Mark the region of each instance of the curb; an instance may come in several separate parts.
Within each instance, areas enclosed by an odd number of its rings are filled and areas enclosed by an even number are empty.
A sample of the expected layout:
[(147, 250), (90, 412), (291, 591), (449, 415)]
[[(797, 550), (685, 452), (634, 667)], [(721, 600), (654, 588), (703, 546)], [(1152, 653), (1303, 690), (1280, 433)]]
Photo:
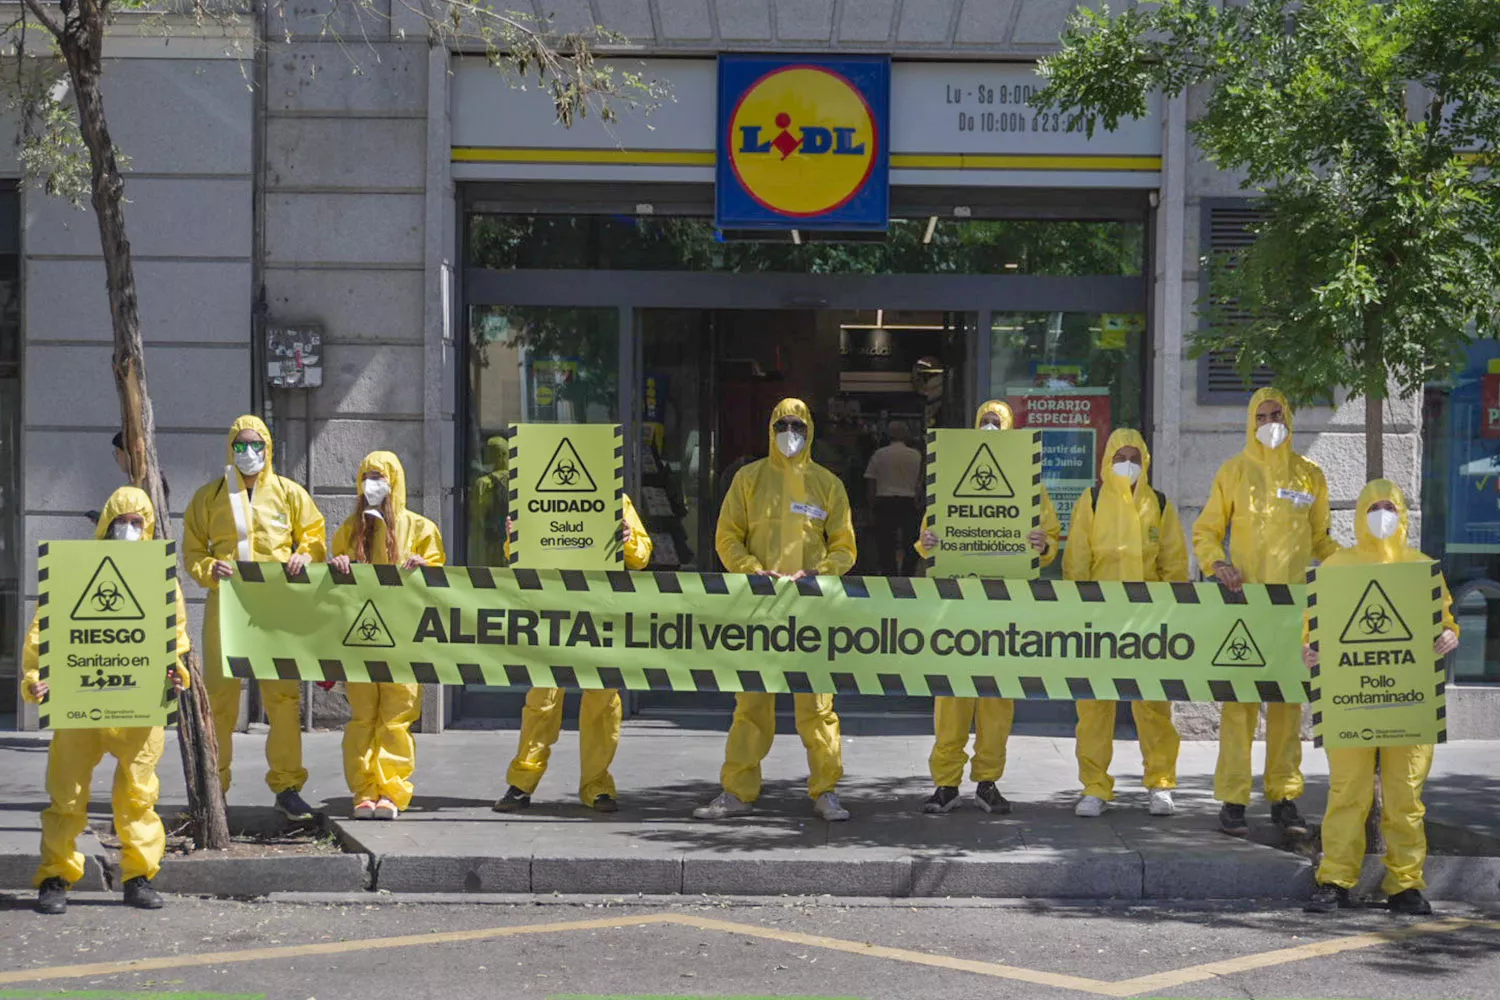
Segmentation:
[[(151, 884), (160, 891), (181, 894), (229, 897), (253, 897), (275, 892), (324, 892), (367, 891), (372, 888), (368, 855), (354, 853), (298, 856), (236, 858), (211, 856), (211, 851), (167, 860)], [(111, 882), (118, 882), (118, 872), (111, 871)]]
[[(23, 890), (27, 892), (34, 891), (32, 880), (40, 864), (40, 854), (0, 854), (0, 889), (11, 891)], [(103, 892), (109, 888), (100, 855), (85, 854), (85, 874), (72, 888), (81, 891)]]

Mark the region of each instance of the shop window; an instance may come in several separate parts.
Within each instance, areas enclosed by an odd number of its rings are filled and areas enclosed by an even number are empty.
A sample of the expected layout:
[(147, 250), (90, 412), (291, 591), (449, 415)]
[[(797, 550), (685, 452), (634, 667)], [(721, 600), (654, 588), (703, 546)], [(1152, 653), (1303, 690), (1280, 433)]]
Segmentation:
[(466, 415), (469, 442), (467, 560), (470, 565), (504, 565), (505, 520), (508, 510), (508, 442), (501, 434), (516, 423), (618, 423), (618, 313), (615, 309), (474, 307), (469, 314), (469, 356), (470, 402)]
[(1461, 629), (1460, 648), (1449, 660), (1455, 681), (1500, 683), (1500, 342), (1477, 341), (1468, 348), (1466, 366), (1451, 385), (1428, 390), (1423, 401), (1422, 550), (1440, 560), (1455, 601), (1454, 611)]
[(1145, 314), (1111, 314), (1082, 312), (1006, 313), (992, 313), (990, 340), (990, 395), (1005, 398), (1012, 404), (1018, 426), (1042, 428), (1043, 480), (1057, 508), (1065, 538), (1076, 498), (1095, 483), (1103, 446), (1113, 427), (1142, 427)]
[(754, 239), (726, 238), (705, 218), (674, 216), (538, 214), (534, 215), (475, 215), (470, 220), (469, 266), (497, 269), (576, 269), (729, 272), (855, 273), (1091, 275), (1141, 276), (1145, 228), (1138, 222), (1094, 222), (1054, 220), (960, 220), (933, 216), (893, 219), (889, 233), (863, 237), (840, 234), (824, 238), (817, 233), (758, 233)]
[[(1251, 201), (1243, 199), (1205, 200), (1201, 210), (1202, 224), (1200, 244), (1204, 258), (1201, 273), (1206, 277), (1211, 267), (1229, 267), (1234, 254), (1250, 246), (1256, 239), (1251, 227), (1263, 216)], [(1247, 380), (1237, 369), (1233, 352), (1228, 350), (1207, 351), (1198, 358), (1197, 401), (1205, 405), (1245, 405), (1256, 390), (1274, 384), (1274, 372), (1263, 365), (1251, 372)], [(1200, 328), (1208, 328), (1208, 318), (1200, 312)], [(1249, 319), (1230, 312), (1230, 319)]]

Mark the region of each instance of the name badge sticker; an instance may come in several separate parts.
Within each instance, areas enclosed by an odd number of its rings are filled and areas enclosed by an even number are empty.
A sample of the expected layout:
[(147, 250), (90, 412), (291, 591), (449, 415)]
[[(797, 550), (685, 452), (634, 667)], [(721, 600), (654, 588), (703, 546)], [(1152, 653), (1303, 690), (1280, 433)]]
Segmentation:
[(790, 509), (794, 513), (802, 514), (814, 520), (826, 520), (827, 516), (827, 512), (816, 506), (811, 504), (799, 503), (794, 502), (790, 504)]
[(1291, 500), (1294, 506), (1300, 508), (1312, 505), (1315, 499), (1312, 493), (1284, 488), (1278, 488), (1277, 493), (1278, 498)]

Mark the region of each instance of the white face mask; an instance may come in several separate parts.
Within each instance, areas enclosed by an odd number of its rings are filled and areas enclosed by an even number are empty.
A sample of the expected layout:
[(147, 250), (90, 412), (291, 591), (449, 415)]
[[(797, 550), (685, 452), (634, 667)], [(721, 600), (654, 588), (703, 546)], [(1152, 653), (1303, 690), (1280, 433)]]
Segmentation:
[(1398, 512), (1380, 509), (1369, 511), (1367, 515), (1367, 527), (1376, 539), (1386, 539), (1395, 535), (1400, 525), (1400, 518)]
[(787, 458), (791, 458), (798, 454), (805, 447), (806, 439), (804, 435), (789, 431), (784, 431), (776, 433), (776, 444), (779, 451)]
[(234, 461), (236, 467), (242, 474), (247, 476), (256, 475), (265, 468), (265, 451), (246, 450), (235, 454)]
[(380, 507), (391, 494), (391, 487), (388, 481), (381, 479), (365, 479), (363, 483), (363, 494), (368, 507)]
[(1256, 438), (1266, 447), (1274, 450), (1287, 440), (1289, 436), (1289, 431), (1284, 423), (1277, 422), (1264, 424), (1258, 427), (1255, 433)]
[(1123, 462), (1115, 462), (1112, 466), (1112, 470), (1115, 475), (1124, 477), (1133, 485), (1136, 483), (1142, 471), (1142, 466), (1134, 462), (1125, 461)]
[(980, 429), (986, 431), (997, 431), (1001, 429), (999, 425), (991, 423), (985, 423), (981, 425)]
[(119, 522), (111, 525), (108, 536), (113, 540), (136, 541), (143, 539), (143, 527), (127, 522)]

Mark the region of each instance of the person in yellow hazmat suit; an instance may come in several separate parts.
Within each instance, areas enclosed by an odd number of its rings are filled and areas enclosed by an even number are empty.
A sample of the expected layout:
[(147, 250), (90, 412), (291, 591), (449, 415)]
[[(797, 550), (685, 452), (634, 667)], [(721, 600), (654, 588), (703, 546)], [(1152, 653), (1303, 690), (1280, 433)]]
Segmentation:
[(485, 443), (483, 451), (484, 463), (489, 470), (475, 480), (471, 488), (469, 538), (469, 565), (504, 566), (508, 561), (505, 555), (508, 532), (507, 521), (509, 481), (509, 440), (502, 436), (491, 436)]
[[(1256, 391), (1247, 406), (1246, 448), (1220, 466), (1193, 530), (1193, 545), (1201, 570), (1234, 592), (1246, 584), (1302, 584), (1312, 560), (1326, 558), (1339, 548), (1329, 535), (1330, 513), (1326, 480), (1321, 467), (1291, 450), (1292, 410), (1284, 394), (1272, 387)], [(1271, 703), (1266, 706), (1266, 763), (1263, 792), (1272, 805), (1272, 821), (1287, 834), (1304, 835), (1308, 830), (1294, 802), (1303, 793), (1300, 729), (1303, 706), (1295, 703)], [(1245, 813), (1252, 789), (1251, 749), (1260, 709), (1258, 702), (1223, 703), (1214, 792), (1221, 804), (1220, 827), (1233, 837), (1249, 834)]]
[[(164, 727), (63, 729), (56, 731), (48, 752), (46, 787), (51, 801), (41, 818), (41, 861), (32, 883), (39, 888), (36, 909), (43, 914), (65, 913), (67, 888), (84, 876), (85, 856), (76, 850), (76, 839), (88, 824), (87, 810), (93, 771), (106, 752), (117, 759), (112, 792), (113, 821), (121, 846), (121, 871), (126, 904), (145, 909), (160, 909), (163, 900), (150, 883), (159, 870), (166, 843), (165, 827), (154, 809), (160, 791), (156, 768), (164, 749)], [(95, 538), (126, 541), (155, 538), (155, 510), (145, 492), (133, 486), (118, 488), (107, 501), (96, 526)], [(23, 654), (22, 697), (38, 705), (49, 695), (49, 685), (40, 678), (40, 612), (27, 633)], [(188, 683), (188, 675), (178, 660), (190, 650), (186, 605), (179, 585), (176, 594), (176, 657), (167, 667), (174, 688), (181, 691)]]
[[(342, 745), (345, 775), (353, 801), (353, 819), (393, 820), (410, 805), (413, 789), (411, 778), (415, 768), (415, 745), (410, 729), (421, 713), (421, 685), (413, 683), (346, 682), (345, 689), (352, 715), (345, 727)], [(405, 471), (397, 455), (387, 451), (374, 451), (363, 459), (356, 478), (357, 502), (355, 512), (341, 524), (333, 539), (331, 565), (336, 572), (348, 574), (352, 563), (396, 565), (405, 570), (446, 564), (446, 555), (440, 531), (432, 521), (408, 509)]]
[[(579, 709), (580, 772), (579, 797), (584, 805), (604, 814), (618, 811), (617, 789), (609, 769), (619, 747), (623, 709), (620, 691), (612, 689), (583, 689)], [(530, 807), (532, 797), (547, 769), (551, 750), (561, 732), (565, 692), (558, 688), (533, 688), (529, 691), (523, 708), (518, 750), (507, 771), (508, 790), (491, 808), (497, 812), (512, 812)], [(621, 538), (624, 564), (628, 570), (642, 570), (649, 564), (653, 549), (652, 541), (628, 495), (622, 494)], [(509, 548), (507, 540), (505, 550), (508, 562)]]
[[(1105, 443), (1098, 486), (1079, 496), (1073, 509), (1068, 542), (1062, 560), (1066, 580), (1187, 582), (1189, 569), (1185, 535), (1173, 504), (1149, 485), (1150, 453), (1142, 434), (1132, 429), (1116, 429)], [(1104, 700), (1078, 700), (1075, 749), (1083, 791), (1074, 812), (1081, 817), (1098, 817), (1113, 798), (1114, 781), (1110, 774), (1117, 703)], [(1176, 812), (1171, 790), (1176, 787), (1176, 770), (1180, 741), (1168, 702), (1133, 701), (1131, 707), (1144, 764), (1144, 783), (1149, 793), (1149, 813), (1155, 816), (1169, 816)]]
[[(325, 520), (310, 496), (299, 484), (275, 474), (271, 433), (259, 418), (248, 414), (233, 421), (228, 436), (228, 461), (222, 476), (200, 487), (187, 508), (184, 525), (184, 555), (188, 572), (209, 592), (205, 612), (203, 646), (204, 676), (218, 742), (220, 783), (226, 793), (230, 787), (233, 731), (237, 720), (242, 683), (227, 671), (221, 651), (218, 621), (218, 592), (220, 584), (234, 576), (237, 562), (284, 563), (288, 572), (301, 573), (310, 562), (326, 559)], [(265, 755), (269, 766), (266, 782), (275, 796), (276, 809), (291, 821), (304, 822), (314, 818), (314, 811), (299, 794), (308, 777), (302, 763), (300, 685), (296, 680), (264, 680), (259, 687), (269, 724)]]
[[(778, 403), (770, 416), (768, 457), (748, 464), (736, 473), (721, 508), (716, 531), (716, 550), (727, 572), (795, 580), (812, 575), (842, 576), (854, 566), (857, 553), (848, 495), (839, 477), (811, 460), (814, 427), (809, 407), (801, 399), (787, 398)], [(749, 813), (762, 788), (761, 764), (775, 736), (775, 694), (760, 692), (738, 692), (721, 775), (722, 793), (693, 814), (700, 819), (717, 819)], [(807, 753), (810, 771), (809, 790), (816, 811), (825, 821), (836, 822), (850, 818), (834, 790), (843, 770), (840, 726), (831, 694), (794, 694), (796, 727)]]
[[(974, 752), (970, 769), (972, 779), (977, 783), (975, 801), (986, 813), (1007, 814), (1012, 804), (999, 792), (997, 784), (1005, 771), (1007, 744), (1014, 718), (1014, 704), (1011, 699), (934, 697), (934, 721), (935, 743), (928, 762), (936, 790), (923, 804), (924, 813), (947, 814), (960, 804), (959, 788), (965, 763), (969, 760), (966, 750), (972, 728), (974, 735)], [(1040, 525), (1028, 534), (1028, 542), (1039, 555), (1041, 566), (1050, 565), (1057, 557), (1061, 526), (1053, 501), (1044, 485), (1041, 492)], [(1009, 405), (1001, 400), (989, 400), (980, 406), (975, 417), (975, 429), (990, 431), (1014, 429), (1014, 415)], [(940, 545), (936, 517), (929, 510), (916, 549), (924, 558)]]
[[(1404, 746), (1328, 748), (1329, 796), (1321, 831), (1323, 856), (1315, 874), (1316, 888), (1305, 909), (1310, 912), (1329, 912), (1354, 905), (1349, 894), (1359, 881), (1365, 854), (1365, 824), (1374, 796), (1375, 771), (1378, 759), (1383, 800), (1380, 831), (1386, 843), (1384, 888), (1390, 912), (1423, 916), (1433, 911), (1421, 892), (1426, 887), (1423, 870), (1427, 849), (1421, 793), (1432, 762), (1433, 744)], [(1374, 479), (1363, 488), (1356, 503), (1355, 545), (1328, 556), (1322, 565), (1329, 566), (1426, 561), (1427, 557), (1408, 543), (1408, 508), (1401, 489), (1386, 479)], [(1458, 647), (1459, 629), (1452, 612), (1452, 599), (1444, 579), (1439, 576), (1442, 604), (1440, 630), (1434, 645), (1435, 656), (1444, 657)], [(1305, 618), (1303, 660), (1310, 669), (1318, 664), (1318, 651), (1307, 645), (1309, 633)]]

